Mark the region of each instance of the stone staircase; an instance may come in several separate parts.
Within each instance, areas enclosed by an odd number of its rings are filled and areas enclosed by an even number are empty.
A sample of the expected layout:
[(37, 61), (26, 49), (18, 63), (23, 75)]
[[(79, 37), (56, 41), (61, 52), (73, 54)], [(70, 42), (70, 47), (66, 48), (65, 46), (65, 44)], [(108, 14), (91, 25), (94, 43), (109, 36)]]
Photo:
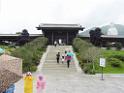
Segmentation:
[(52, 46), (48, 46), (48, 53), (47, 53), (45, 61), (42, 67), (42, 73), (47, 74), (53, 73), (51, 74), (55, 73), (59, 74), (57, 73), (66, 73), (64, 74), (68, 73), (66, 74), (71, 73), (77, 72), (76, 71), (76, 69), (74, 61), (73, 60), (70, 64), (70, 68), (67, 68), (67, 64), (65, 61), (62, 65), (61, 58), (60, 61), (59, 65), (56, 61), (56, 56), (57, 52), (60, 52), (60, 55), (64, 54), (65, 50), (71, 50), (72, 52), (72, 47), (70, 46), (58, 46), (56, 47)]

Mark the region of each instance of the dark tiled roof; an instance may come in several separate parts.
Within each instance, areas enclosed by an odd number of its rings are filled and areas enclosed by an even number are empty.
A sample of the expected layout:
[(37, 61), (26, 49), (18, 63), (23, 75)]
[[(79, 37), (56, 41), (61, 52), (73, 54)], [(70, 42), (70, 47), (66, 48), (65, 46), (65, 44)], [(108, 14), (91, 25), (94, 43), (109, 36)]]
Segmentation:
[[(19, 34), (18, 34), (0, 34), (0, 36), (5, 36), (3, 37), (8, 36), (12, 37), (19, 36)], [(30, 36), (44, 36), (41, 34), (30, 34)]]
[[(105, 38), (124, 38), (124, 36), (122, 35), (103, 35), (100, 37)], [(90, 37), (90, 35), (80, 35), (80, 34), (77, 36), (82, 37)]]

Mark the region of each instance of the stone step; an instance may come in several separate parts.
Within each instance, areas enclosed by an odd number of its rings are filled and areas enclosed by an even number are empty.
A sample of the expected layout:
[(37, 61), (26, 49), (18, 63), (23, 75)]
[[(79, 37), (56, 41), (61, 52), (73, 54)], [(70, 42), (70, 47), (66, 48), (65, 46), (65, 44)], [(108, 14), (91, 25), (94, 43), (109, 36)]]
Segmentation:
[[(62, 68), (60, 67), (64, 68), (68, 66), (65, 64), (66, 65), (61, 64), (63, 65), (54, 65), (44, 64), (43, 67), (51, 67), (56, 68), (54, 67)], [(75, 66), (73, 65), (71, 65), (69, 66), (75, 68)]]
[[(59, 63), (45, 63), (44, 62), (43, 67), (46, 66), (59, 67), (67, 66), (67, 63), (62, 64), (62, 63), (57, 64)], [(75, 65), (73, 64), (71, 64), (69, 65), (75, 67)]]
[(62, 74), (64, 74), (64, 76), (67, 75), (77, 73), (76, 71), (40, 71), (45, 75), (46, 74), (47, 75), (60, 76)]
[[(46, 59), (45, 62), (55, 62), (56, 64), (57, 60), (55, 59)], [(61, 62), (61, 59), (58, 61)], [(74, 62), (74, 60), (70, 61), (73, 62)], [(66, 61), (67, 60), (63, 61), (66, 62)]]
[[(45, 61), (44, 64), (48, 64), (46, 63), (51, 64), (58, 64), (56, 61)], [(76, 64), (74, 62), (70, 62), (70, 64)], [(64, 62), (63, 63), (64, 64), (68, 64), (67, 63), (66, 61)], [(60, 60), (59, 63), (60, 64), (62, 64), (62, 63)]]
[[(64, 68), (67, 67), (67, 64), (62, 65), (64, 64), (58, 64), (52, 65), (48, 64), (44, 64), (43, 67), (53, 67), (53, 68), (57, 67), (62, 68), (60, 67)], [(76, 66), (75, 65), (71, 65), (70, 63), (70, 67), (76, 68)]]
[(66, 68), (68, 67), (60, 68), (55, 68), (45, 67), (42, 69), (46, 70), (50, 70), (48, 69), (53, 70), (69, 70), (67, 69), (71, 70), (75, 70), (76, 69), (72, 67)]
[(75, 69), (68, 68), (64, 69), (60, 68), (62, 69), (55, 69), (51, 68), (53, 69), (43, 68), (42, 71), (50, 71), (54, 72), (58, 71), (62, 72), (60, 71), (64, 72), (68, 71), (71, 72), (75, 72), (77, 70)]
[[(68, 65), (66, 64), (61, 64), (63, 63), (59, 64), (44, 64), (43, 67), (47, 66), (56, 67), (64, 67)], [(71, 64), (69, 65), (75, 67), (75, 65)]]
[[(65, 74), (63, 75), (68, 74), (73, 74), (77, 72), (78, 71), (65, 71), (53, 70), (46, 70), (48, 71), (45, 70), (40, 71), (44, 74), (50, 75), (51, 73), (52, 75), (56, 74), (55, 76), (59, 76), (59, 74), (62, 75), (60, 74)], [(53, 74), (53, 73), (54, 73), (55, 74)]]
[(67, 62), (63, 62), (65, 63), (63, 65), (60, 58), (60, 60), (59, 65), (56, 61), (56, 56), (57, 52), (60, 52), (60, 56), (62, 54), (64, 54), (65, 50), (68, 50), (66, 49), (71, 50), (71, 47), (69, 46), (59, 46), (55, 47), (53, 46), (49, 46), (50, 48), (46, 57), (46, 59), (43, 65), (42, 72), (47, 74), (50, 73), (60, 73), (61, 74), (62, 73), (67, 74), (65, 73), (69, 74), (67, 73), (73, 73), (77, 72), (76, 69), (74, 62), (72, 62), (71, 61), (70, 66), (71, 67), (67, 68)]
[(70, 49), (72, 47), (70, 46), (62, 46), (56, 47), (53, 46), (49, 48), (52, 49)]
[(59, 72), (63, 73), (64, 72), (76, 72), (78, 71), (68, 68), (68, 70), (62, 69), (42, 69), (42, 72), (48, 72), (52, 73)]

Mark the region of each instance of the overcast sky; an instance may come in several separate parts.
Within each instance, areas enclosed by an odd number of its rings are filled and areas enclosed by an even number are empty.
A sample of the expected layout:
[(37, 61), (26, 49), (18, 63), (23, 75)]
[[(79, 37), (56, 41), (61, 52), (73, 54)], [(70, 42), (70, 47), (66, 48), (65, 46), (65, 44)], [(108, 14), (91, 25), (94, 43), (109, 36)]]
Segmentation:
[(23, 28), (24, 29), (26, 29), (30, 32), (28, 33), (33, 33), (35, 34), (40, 33), (42, 32), (38, 30), (37, 31), (35, 27), (39, 25), (41, 23), (62, 23), (81, 24), (83, 27), (88, 28), (96, 26), (99, 26), (111, 23), (112, 22), (122, 24), (124, 24), (124, 0), (0, 0), (0, 34), (3, 33), (10, 33), (21, 32)]

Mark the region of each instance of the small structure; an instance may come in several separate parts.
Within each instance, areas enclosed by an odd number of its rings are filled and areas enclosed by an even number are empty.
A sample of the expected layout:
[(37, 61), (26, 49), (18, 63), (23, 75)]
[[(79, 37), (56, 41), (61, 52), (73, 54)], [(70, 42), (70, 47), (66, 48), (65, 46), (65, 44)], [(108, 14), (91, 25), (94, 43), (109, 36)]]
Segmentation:
[(69, 44), (71, 44), (73, 40), (76, 36), (77, 35), (79, 30), (83, 30), (84, 29), (81, 25), (77, 24), (40, 24), (37, 28), (36, 26), (37, 30), (42, 30), (43, 33), (45, 37), (47, 37), (49, 41), (48, 40), (49, 44), (54, 44), (54, 41), (57, 41), (61, 39), (62, 41), (62, 43)]
[(20, 78), (21, 80), (22, 74), (22, 59), (14, 57), (4, 54), (0, 56), (0, 93), (4, 92), (8, 87), (9, 89), (9, 86), (13, 84), (19, 80)]

